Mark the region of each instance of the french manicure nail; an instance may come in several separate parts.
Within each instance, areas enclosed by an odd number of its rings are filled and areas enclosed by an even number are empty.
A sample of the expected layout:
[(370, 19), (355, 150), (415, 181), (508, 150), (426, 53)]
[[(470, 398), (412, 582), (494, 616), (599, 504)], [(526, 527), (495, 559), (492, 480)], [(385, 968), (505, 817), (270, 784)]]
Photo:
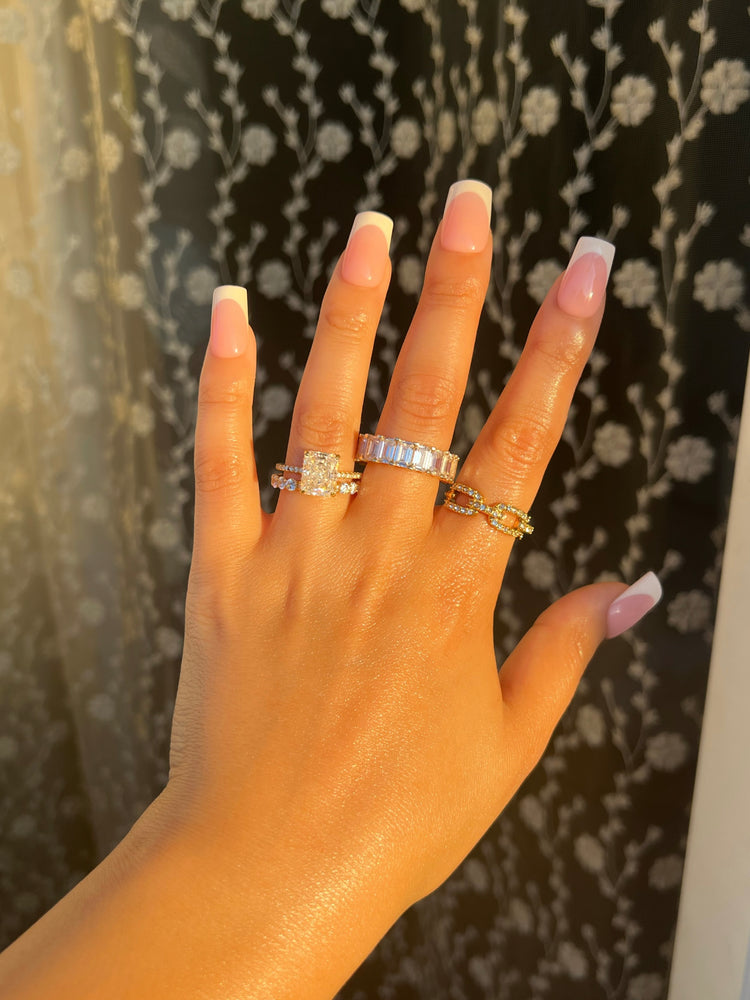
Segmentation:
[(475, 253), (484, 249), (489, 235), (492, 199), (492, 189), (484, 183), (474, 180), (465, 180), (454, 183), (450, 188), (446, 200), (440, 234), (441, 247), (447, 250), (467, 253)]
[(604, 296), (616, 248), (609, 242), (592, 237), (581, 237), (576, 246), (557, 292), (557, 301), (560, 308), (570, 315), (580, 318), (590, 317), (598, 310)]
[(214, 355), (223, 358), (236, 357), (246, 352), (249, 342), (247, 290), (242, 286), (226, 285), (215, 288), (213, 295), (209, 348)]
[(653, 572), (649, 571), (619, 596), (610, 606), (607, 613), (607, 637), (612, 638), (618, 636), (638, 622), (658, 603), (662, 596), (662, 587), (657, 577)]
[(355, 218), (343, 257), (341, 268), (341, 275), (345, 281), (362, 287), (373, 287), (379, 285), (385, 273), (393, 228), (393, 220), (385, 214), (369, 211), (358, 214)]

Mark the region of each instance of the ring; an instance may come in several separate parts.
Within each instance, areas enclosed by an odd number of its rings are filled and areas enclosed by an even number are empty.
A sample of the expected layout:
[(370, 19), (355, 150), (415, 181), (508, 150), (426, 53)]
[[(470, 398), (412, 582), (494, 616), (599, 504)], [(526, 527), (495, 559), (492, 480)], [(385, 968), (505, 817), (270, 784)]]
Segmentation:
[(343, 471), (339, 469), (340, 456), (336, 454), (310, 451), (304, 451), (303, 466), (292, 466), (279, 463), (275, 468), (283, 473), (290, 473), (300, 478), (293, 478), (288, 475), (271, 474), (271, 486), (281, 490), (298, 491), (304, 494), (318, 496), (332, 496), (340, 494), (356, 494), (358, 490), (358, 482), (361, 477), (360, 473)]
[[(490, 526), (494, 529), (520, 539), (533, 532), (534, 528), (527, 513), (508, 504), (500, 502), (493, 504), (488, 504), (482, 495), (478, 491), (459, 483), (453, 483), (446, 492), (443, 505), (450, 510), (470, 517), (476, 513), (483, 513), (487, 515)], [(455, 498), (458, 493), (469, 498), (467, 503), (458, 503)], [(514, 523), (509, 524), (502, 520), (508, 515), (514, 519)]]
[(454, 482), (459, 460), (457, 455), (426, 445), (378, 435), (359, 434), (355, 461), (379, 463), (424, 472), (450, 484)]

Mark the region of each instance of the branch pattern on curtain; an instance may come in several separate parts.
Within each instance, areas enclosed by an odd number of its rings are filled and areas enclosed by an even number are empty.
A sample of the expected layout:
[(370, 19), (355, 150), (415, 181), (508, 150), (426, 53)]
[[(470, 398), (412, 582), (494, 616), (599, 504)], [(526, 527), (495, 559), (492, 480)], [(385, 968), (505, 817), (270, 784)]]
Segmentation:
[(206, 343), (212, 289), (223, 281), (247, 284), (260, 353), (255, 429), (261, 478), (284, 453), (292, 403), (325, 285), (356, 210), (379, 208), (394, 216), (394, 277), (375, 350), (362, 427), (372, 431), (399, 344), (416, 301), (428, 247), (449, 183), (469, 174), (494, 185), (495, 267), (454, 450), (465, 454), (517, 359), (533, 313), (582, 233), (601, 235), (618, 245), (606, 320), (533, 513), (536, 532), (514, 555), (497, 609), (497, 654), (502, 658), (548, 601), (583, 583), (657, 570), (666, 590), (662, 605), (637, 630), (602, 647), (540, 764), (502, 816), (443, 888), (405, 914), (341, 993), (352, 1000), (427, 998), (660, 1000), (666, 993), (750, 333), (744, 264), (750, 240), (747, 186), (750, 125), (750, 19), (742, 4), (605, 0), (480, 3), (468, 0), (71, 0), (12, 0), (0, 10), (0, 284), (2, 291), (0, 550), (0, 892), (0, 945), (11, 941), (110, 850), (167, 780), (169, 728), (179, 668), (192, 519), (192, 447), (198, 376)]

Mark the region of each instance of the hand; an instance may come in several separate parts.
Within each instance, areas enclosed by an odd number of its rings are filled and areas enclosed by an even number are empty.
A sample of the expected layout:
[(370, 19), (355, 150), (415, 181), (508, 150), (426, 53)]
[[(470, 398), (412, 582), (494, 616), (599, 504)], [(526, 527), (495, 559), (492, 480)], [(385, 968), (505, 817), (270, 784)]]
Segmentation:
[[(375, 464), (366, 465), (357, 496), (317, 497), (282, 491), (273, 516), (262, 513), (250, 430), (255, 354), (247, 318), (230, 288), (214, 309), (211, 339), (201, 377), (195, 452), (196, 501), (194, 549), (187, 598), (185, 650), (173, 726), (170, 778), (165, 799), (176, 816), (232, 857), (233, 870), (289, 871), (289, 883), (280, 890), (274, 875), (266, 890), (269, 939), (289, 921), (298, 930), (362, 908), (372, 914), (373, 938), (362, 941), (361, 959), (402, 911), (442, 884), (485, 832), (537, 762), (598, 643), (639, 618), (658, 599), (658, 583), (651, 573), (618, 602), (626, 587), (613, 582), (586, 587), (565, 597), (544, 612), (498, 673), (493, 643), (493, 613), (513, 538), (493, 529), (484, 515), (462, 516), (436, 504), (437, 480), (423, 473)], [(486, 497), (528, 510), (565, 422), (571, 397), (600, 325), (610, 260), (610, 245), (592, 240), (594, 252), (585, 254), (557, 281), (538, 312), (517, 368), (457, 476)], [(477, 325), (490, 273), (489, 189), (472, 181), (457, 188), (433, 244), (420, 301), (399, 357), (376, 433), (448, 448), (466, 383)], [(369, 214), (354, 234), (331, 280), (295, 406), (286, 462), (300, 466), (305, 449), (339, 454), (342, 468), (351, 470), (373, 341), (390, 274), (386, 217)]]

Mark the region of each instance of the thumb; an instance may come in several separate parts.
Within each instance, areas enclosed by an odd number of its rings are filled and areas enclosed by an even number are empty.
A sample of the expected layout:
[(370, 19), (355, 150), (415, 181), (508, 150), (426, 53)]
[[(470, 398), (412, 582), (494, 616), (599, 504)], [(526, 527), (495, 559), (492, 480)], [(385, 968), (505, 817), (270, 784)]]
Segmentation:
[(526, 774), (541, 756), (560, 718), (572, 699), (584, 670), (602, 640), (617, 636), (640, 620), (661, 598), (662, 588), (654, 572), (648, 572), (628, 589), (617, 583), (603, 583), (586, 586), (559, 599), (542, 613), (503, 665), (499, 674), (502, 697), (507, 710), (507, 730), (511, 745), (518, 749), (520, 761)]

